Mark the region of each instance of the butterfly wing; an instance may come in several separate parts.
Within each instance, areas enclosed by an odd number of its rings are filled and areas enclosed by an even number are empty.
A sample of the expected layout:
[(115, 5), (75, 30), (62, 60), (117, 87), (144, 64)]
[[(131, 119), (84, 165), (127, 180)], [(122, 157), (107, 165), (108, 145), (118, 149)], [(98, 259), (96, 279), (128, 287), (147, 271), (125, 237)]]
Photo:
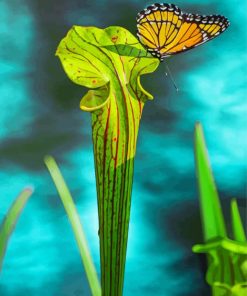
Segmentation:
[(188, 14), (184, 13), (176, 6), (172, 4), (154, 4), (138, 14), (137, 21), (137, 26), (138, 30), (137, 34), (140, 41), (152, 54), (162, 60), (165, 57), (189, 50), (214, 38), (224, 31), (229, 26), (229, 22), (225, 17), (217, 15), (209, 16), (202, 16), (194, 14)]
[(139, 13), (137, 17), (137, 28), (138, 30), (137, 35), (140, 41), (143, 45), (147, 47), (148, 51), (159, 58), (161, 58), (161, 54), (160, 49), (164, 47), (172, 41), (177, 34), (183, 22), (182, 12), (178, 7), (172, 4), (171, 5), (165, 4), (154, 4), (146, 9)]
[(160, 53), (162, 57), (163, 57), (179, 53), (191, 49), (208, 41), (214, 38), (224, 31), (229, 25), (228, 20), (224, 17), (219, 15), (207, 16), (201, 16), (193, 14), (183, 14), (183, 18), (184, 20), (178, 32), (171, 42), (167, 43), (160, 49)]

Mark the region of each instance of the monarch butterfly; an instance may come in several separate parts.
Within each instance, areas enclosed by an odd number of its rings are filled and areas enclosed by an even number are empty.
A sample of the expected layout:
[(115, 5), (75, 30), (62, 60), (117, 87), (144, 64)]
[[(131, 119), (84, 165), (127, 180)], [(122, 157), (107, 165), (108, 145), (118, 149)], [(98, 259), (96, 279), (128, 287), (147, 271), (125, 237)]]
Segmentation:
[(158, 58), (162, 61), (166, 57), (189, 50), (214, 38), (220, 34), (228, 27), (230, 23), (224, 16), (216, 15), (204, 16), (196, 14), (186, 13), (182, 12), (178, 7), (173, 4), (160, 4), (156, 3), (146, 8), (137, 15), (137, 35), (140, 41), (152, 55)]

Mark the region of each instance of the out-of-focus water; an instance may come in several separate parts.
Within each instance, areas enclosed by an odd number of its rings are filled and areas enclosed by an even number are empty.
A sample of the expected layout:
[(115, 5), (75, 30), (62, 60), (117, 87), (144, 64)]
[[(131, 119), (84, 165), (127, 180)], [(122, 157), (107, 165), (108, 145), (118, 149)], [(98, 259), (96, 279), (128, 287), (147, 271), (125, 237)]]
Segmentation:
[[(94, 260), (99, 271), (99, 259), (96, 193), (91, 137), (90, 115), (80, 111), (78, 106), (85, 89), (70, 82), (54, 54), (59, 42), (73, 24), (106, 27), (110, 25), (122, 25), (134, 33), (136, 13), (152, 2), (142, 1), (95, 1), (63, 0), (59, 1), (3, 0), (0, 4), (0, 34), (1, 38), (0, 59), (0, 218), (2, 218), (18, 193), (27, 185), (34, 185), (35, 192), (22, 214), (9, 244), (0, 279), (0, 296), (72, 296), (90, 295), (84, 272), (70, 226), (61, 203), (43, 163), (44, 154), (52, 154), (57, 159), (74, 197), (87, 235)], [(175, 1), (184, 11), (206, 14), (223, 14), (231, 20), (231, 27), (218, 38), (196, 49), (169, 59), (168, 62), (180, 90), (177, 94), (170, 80), (165, 77), (165, 68), (162, 64), (157, 72), (142, 78), (144, 86), (156, 98), (145, 105), (138, 141), (126, 270), (124, 295), (209, 296), (209, 291), (204, 282), (205, 263), (203, 258), (191, 253), (193, 243), (201, 242), (202, 238), (194, 169), (193, 150), (193, 130), (195, 121), (201, 121), (204, 128), (212, 164), (228, 224), (230, 197), (237, 197), (243, 217), (246, 204), (246, 117), (246, 43), (245, 22), (246, 4), (234, 0), (220, 1), (214, 0), (194, 1)]]

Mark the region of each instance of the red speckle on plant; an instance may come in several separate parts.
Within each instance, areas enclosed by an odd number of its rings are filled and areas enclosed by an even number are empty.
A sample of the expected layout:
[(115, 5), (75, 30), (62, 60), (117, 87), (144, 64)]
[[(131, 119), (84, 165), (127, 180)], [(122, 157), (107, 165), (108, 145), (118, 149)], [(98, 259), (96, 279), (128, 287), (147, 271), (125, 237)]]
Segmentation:
[(119, 36), (114, 36), (111, 38), (112, 42), (116, 43), (115, 42), (117, 41), (118, 37)]
[(114, 136), (113, 141), (116, 142), (117, 140), (116, 136), (115, 138)]
[(95, 84), (97, 81), (95, 80), (91, 80), (93, 81), (91, 82)]

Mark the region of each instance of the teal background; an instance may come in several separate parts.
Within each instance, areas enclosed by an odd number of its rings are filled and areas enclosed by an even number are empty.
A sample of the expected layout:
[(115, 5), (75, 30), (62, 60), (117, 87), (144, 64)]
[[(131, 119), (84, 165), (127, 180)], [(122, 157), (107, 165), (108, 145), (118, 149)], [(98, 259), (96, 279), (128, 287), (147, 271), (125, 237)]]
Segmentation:
[[(0, 279), (0, 296), (72, 296), (90, 295), (88, 286), (73, 235), (62, 205), (43, 163), (43, 155), (50, 154), (56, 158), (69, 185), (81, 216), (95, 263), (99, 271), (98, 225), (94, 168), (91, 136), (90, 115), (79, 110), (80, 99), (87, 90), (69, 81), (54, 53), (59, 42), (73, 24), (105, 27), (112, 25), (123, 26), (135, 34), (136, 28), (135, 18), (137, 13), (153, 2), (143, 1), (95, 1), (63, 0), (59, 1), (11, 0), (0, 0), (0, 34), (1, 38), (0, 57), (0, 217), (1, 221), (13, 201), (24, 186), (31, 185), (36, 189), (24, 211), (9, 244)], [(246, 141), (247, 137), (246, 100), (246, 15), (247, 7), (246, 3), (234, 0), (209, 0), (205, 1), (175, 1), (183, 11), (204, 14), (222, 14), (229, 18), (231, 25), (225, 33), (200, 47), (168, 59), (169, 65), (180, 91), (176, 92), (170, 80), (165, 75), (165, 67), (162, 63), (156, 72), (142, 79), (143, 87), (154, 95), (154, 100), (149, 102), (145, 106), (138, 139), (125, 281), (124, 295), (208, 296), (210, 292), (204, 281), (205, 258), (192, 253), (191, 248), (194, 243), (202, 242), (201, 228), (193, 156), (193, 135), (194, 123), (199, 120), (203, 124), (211, 161), (227, 222), (230, 223), (229, 202), (231, 197), (237, 197), (243, 218), (246, 222)]]

